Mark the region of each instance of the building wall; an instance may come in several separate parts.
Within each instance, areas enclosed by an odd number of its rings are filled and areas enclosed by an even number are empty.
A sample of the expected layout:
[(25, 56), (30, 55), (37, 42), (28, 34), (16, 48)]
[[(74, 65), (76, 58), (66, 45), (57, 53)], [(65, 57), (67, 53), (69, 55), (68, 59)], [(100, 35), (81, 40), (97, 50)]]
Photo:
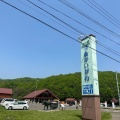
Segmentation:
[(0, 94), (0, 98), (11, 98), (12, 96), (13, 95), (7, 94)]

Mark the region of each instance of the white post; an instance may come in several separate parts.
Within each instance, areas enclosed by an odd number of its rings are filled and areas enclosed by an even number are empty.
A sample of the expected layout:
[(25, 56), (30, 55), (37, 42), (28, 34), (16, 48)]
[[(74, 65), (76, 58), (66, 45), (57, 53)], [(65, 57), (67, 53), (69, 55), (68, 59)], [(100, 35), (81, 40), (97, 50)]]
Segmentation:
[(113, 101), (112, 104), (112, 108), (115, 108), (115, 105)]
[(107, 101), (105, 101), (105, 108), (107, 108)]

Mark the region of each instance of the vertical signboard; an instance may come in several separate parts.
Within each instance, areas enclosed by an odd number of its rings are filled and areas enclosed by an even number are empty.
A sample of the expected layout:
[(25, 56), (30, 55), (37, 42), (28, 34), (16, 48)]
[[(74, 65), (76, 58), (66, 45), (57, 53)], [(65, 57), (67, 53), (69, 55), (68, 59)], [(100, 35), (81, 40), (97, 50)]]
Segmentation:
[(81, 66), (82, 80), (82, 95), (99, 95), (99, 90), (98, 77), (97, 66), (96, 51), (96, 40), (95, 36), (91, 35), (88, 36), (81, 40), (81, 64), (82, 62)]

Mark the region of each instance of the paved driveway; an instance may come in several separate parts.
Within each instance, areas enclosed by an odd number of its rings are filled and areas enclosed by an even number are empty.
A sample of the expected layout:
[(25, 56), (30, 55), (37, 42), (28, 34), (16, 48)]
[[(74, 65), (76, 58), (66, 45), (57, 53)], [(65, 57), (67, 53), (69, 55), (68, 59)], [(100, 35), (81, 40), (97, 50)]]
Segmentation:
[(120, 120), (120, 111), (116, 112), (112, 112), (112, 120)]
[(112, 116), (112, 120), (120, 120), (120, 110), (116, 110), (111, 108), (109, 109), (101, 109), (101, 111), (108, 112), (110, 112)]

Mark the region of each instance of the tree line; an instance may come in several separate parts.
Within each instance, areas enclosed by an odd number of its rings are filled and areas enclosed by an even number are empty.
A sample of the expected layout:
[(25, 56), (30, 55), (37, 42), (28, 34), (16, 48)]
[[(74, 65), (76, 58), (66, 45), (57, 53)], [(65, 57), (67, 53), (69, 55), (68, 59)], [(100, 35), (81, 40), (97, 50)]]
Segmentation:
[[(35, 90), (37, 86), (37, 90), (44, 89), (48, 89), (54, 93), (60, 100), (64, 100), (67, 98), (71, 98), (71, 97), (75, 98), (79, 100), (82, 98), (81, 89), (81, 73), (79, 72), (75, 72), (77, 73), (65, 74), (63, 76), (63, 74), (52, 76), (45, 78), (32, 78), (26, 77), (22, 78), (10, 79), (0, 79), (0, 88), (11, 88), (13, 91), (13, 98), (22, 99), (22, 97), (23, 97), (31, 92), (35, 91)], [(107, 100), (111, 100), (113, 98), (119, 99), (118, 98), (117, 86), (116, 81), (116, 73), (111, 71), (99, 71), (98, 74), (99, 82), (100, 98), (101, 102), (103, 102)], [(118, 81), (120, 77), (120, 74), (118, 74)]]

